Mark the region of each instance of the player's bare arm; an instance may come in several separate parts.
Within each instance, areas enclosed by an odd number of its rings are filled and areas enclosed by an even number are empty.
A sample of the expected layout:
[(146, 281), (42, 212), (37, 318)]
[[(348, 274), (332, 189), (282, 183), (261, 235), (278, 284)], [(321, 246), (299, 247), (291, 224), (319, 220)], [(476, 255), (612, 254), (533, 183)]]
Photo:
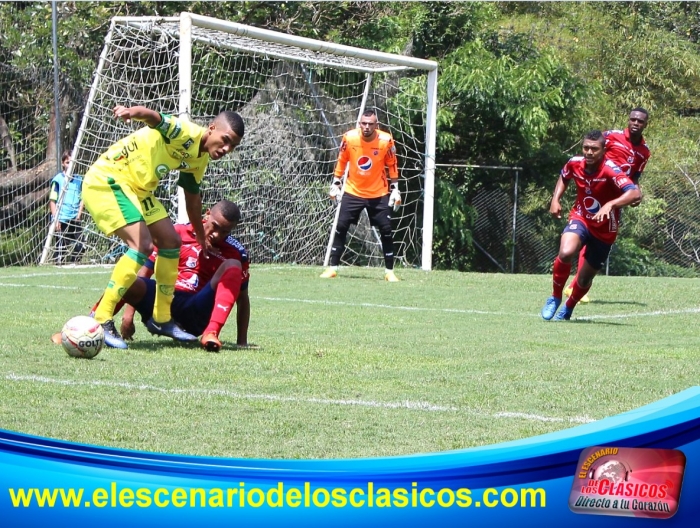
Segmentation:
[(621, 196), (619, 198), (610, 201), (603, 205), (599, 211), (593, 216), (592, 220), (598, 222), (606, 220), (610, 217), (611, 212), (615, 209), (619, 209), (628, 205), (630, 205), (641, 198), (641, 194), (638, 187), (635, 187), (627, 191)]
[(198, 243), (202, 249), (201, 254), (204, 258), (208, 258), (208, 253), (213, 250), (211, 242), (206, 238), (202, 221), (202, 202), (200, 193), (195, 194), (183, 189), (184, 191), (187, 214), (194, 231)]
[(554, 191), (552, 199), (550, 206), (550, 213), (554, 218), (561, 219), (561, 213), (562, 209), (560, 201), (562, 197), (568, 186), (568, 181), (564, 179), (560, 176)]
[(151, 127), (157, 126), (161, 121), (161, 115), (155, 111), (142, 106), (126, 107), (119, 105), (113, 109), (114, 117), (118, 119), (121, 119), (127, 123), (132, 119), (143, 122)]

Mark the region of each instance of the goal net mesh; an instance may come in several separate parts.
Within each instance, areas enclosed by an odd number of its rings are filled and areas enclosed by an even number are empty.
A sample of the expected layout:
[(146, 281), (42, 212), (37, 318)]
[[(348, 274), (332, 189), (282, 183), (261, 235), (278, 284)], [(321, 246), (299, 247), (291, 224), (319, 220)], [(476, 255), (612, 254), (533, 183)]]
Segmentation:
[[(392, 133), (396, 143), (404, 204), (393, 218), (395, 249), (399, 265), (420, 266), (421, 253), (426, 104), (426, 71), (288, 46), (192, 25), (191, 98), (188, 119), (205, 126), (222, 110), (233, 110), (242, 115), (246, 128), (242, 144), (229, 156), (209, 164), (202, 187), (202, 200), (207, 207), (224, 198), (236, 202), (242, 210), (242, 222), (234, 234), (248, 249), (254, 263), (323, 264), (336, 210), (328, 195), (342, 134), (356, 125), (362, 106), (377, 112), (381, 128)], [(178, 116), (180, 107), (180, 24), (178, 19), (116, 20), (106, 42), (74, 154), (73, 174), (82, 174), (110, 144), (144, 125), (134, 122), (127, 124), (112, 117), (114, 105), (141, 105)], [(364, 216), (350, 232), (342, 264), (372, 266), (384, 264), (379, 236)], [(104, 237), (90, 220), (83, 223), (81, 262), (114, 262), (126, 249), (117, 238)], [(174, 221), (177, 216), (177, 172), (172, 172), (162, 180), (156, 194), (169, 209)], [(47, 252), (47, 262), (55, 261), (56, 250)], [(52, 249), (59, 237), (52, 237)]]

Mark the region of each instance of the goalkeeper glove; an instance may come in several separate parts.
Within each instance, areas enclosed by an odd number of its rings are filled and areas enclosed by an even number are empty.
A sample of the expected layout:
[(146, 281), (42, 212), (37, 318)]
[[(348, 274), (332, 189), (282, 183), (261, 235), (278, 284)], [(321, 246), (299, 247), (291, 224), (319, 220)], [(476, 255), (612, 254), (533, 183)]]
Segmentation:
[(398, 187), (398, 183), (390, 183), (390, 189), (391, 191), (388, 205), (393, 208), (394, 212), (398, 210), (398, 206), (401, 205), (402, 201), (400, 193)]
[(340, 203), (342, 196), (342, 183), (341, 178), (335, 177), (332, 183), (330, 188), (330, 192), (329, 192), (331, 200), (335, 200), (336, 202)]

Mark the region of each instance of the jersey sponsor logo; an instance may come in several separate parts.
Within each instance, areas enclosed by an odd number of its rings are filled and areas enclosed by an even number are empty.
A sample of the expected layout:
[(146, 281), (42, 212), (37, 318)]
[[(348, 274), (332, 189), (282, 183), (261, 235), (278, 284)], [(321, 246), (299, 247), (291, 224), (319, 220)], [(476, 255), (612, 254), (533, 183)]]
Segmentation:
[(358, 168), (363, 171), (369, 171), (372, 167), (372, 159), (368, 156), (362, 156), (358, 159), (357, 164)]
[(169, 169), (170, 170), (168, 166), (164, 164), (159, 164), (155, 169), (155, 173), (158, 178), (161, 178), (165, 176), (169, 173)]
[(589, 214), (595, 215), (600, 210), (601, 206), (597, 199), (591, 196), (586, 196), (583, 200), (583, 205), (586, 210)]
[(189, 268), (195, 268), (197, 265), (197, 257), (188, 257), (185, 265)]
[(113, 161), (120, 161), (124, 159), (128, 159), (130, 152), (134, 152), (138, 149), (138, 145), (135, 139), (132, 139), (128, 144), (123, 147), (121, 151), (120, 151), (113, 157)]

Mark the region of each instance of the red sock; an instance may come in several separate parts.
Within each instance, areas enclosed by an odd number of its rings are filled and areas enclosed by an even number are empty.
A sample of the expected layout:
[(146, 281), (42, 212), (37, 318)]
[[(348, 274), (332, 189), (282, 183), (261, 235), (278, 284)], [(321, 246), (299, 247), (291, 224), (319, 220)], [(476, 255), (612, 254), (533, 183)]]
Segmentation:
[(580, 251), (579, 254), (578, 262), (577, 267), (577, 276), (584, 264), (585, 260), (586, 246), (583, 246)]
[(569, 308), (574, 308), (583, 296), (587, 294), (590, 289), (592, 284), (585, 288), (581, 287), (577, 279), (575, 279), (573, 283), (573, 290), (571, 295), (568, 300), (567, 298), (566, 305)]
[[(114, 311), (114, 314), (118, 313), (123, 307), (126, 303), (123, 298), (117, 303), (117, 304)], [(102, 299), (102, 295), (100, 298), (91, 309), (91, 314), (95, 314), (94, 313), (97, 309)]]
[(553, 291), (552, 296), (561, 299), (563, 295), (563, 290), (571, 271), (572, 265), (571, 263), (565, 263), (556, 256), (553, 267)]
[(242, 272), (240, 268), (236, 267), (232, 267), (224, 272), (216, 288), (214, 305), (209, 323), (203, 333), (215, 332), (217, 336), (226, 322), (235, 303), (236, 298), (239, 294), (242, 280)]

